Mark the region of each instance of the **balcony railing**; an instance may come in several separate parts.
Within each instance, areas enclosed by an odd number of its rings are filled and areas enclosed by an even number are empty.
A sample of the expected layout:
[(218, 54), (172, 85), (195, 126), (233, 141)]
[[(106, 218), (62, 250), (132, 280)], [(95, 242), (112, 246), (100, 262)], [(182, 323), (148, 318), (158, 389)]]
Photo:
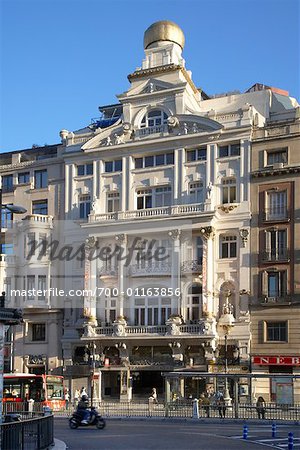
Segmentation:
[(285, 261), (289, 260), (289, 251), (286, 249), (285, 248), (281, 249), (275, 249), (268, 249), (263, 252), (262, 253), (262, 260), (265, 261), (274, 261), (272, 262), (279, 261)]
[(202, 271), (202, 265), (200, 261), (198, 260), (186, 260), (188, 261), (184, 261), (181, 265), (181, 272), (184, 273), (201, 273)]
[(289, 218), (289, 214), (288, 209), (284, 206), (280, 206), (272, 208), (267, 208), (264, 210), (263, 219), (266, 221), (281, 221), (286, 220)]
[(118, 274), (118, 267), (116, 266), (104, 267), (104, 266), (99, 269), (99, 276), (117, 276)]
[(161, 125), (160, 125), (149, 127), (141, 128), (135, 132), (137, 137), (144, 137), (155, 134), (160, 134), (168, 133), (168, 126), (165, 124)]
[(146, 265), (142, 268), (139, 264), (135, 264), (130, 267), (130, 274), (134, 276), (145, 275), (151, 275), (170, 274), (171, 272), (171, 264), (167, 263), (152, 263)]
[(290, 298), (289, 296), (278, 293), (276, 295), (276, 293), (273, 295), (269, 295), (262, 297), (261, 302), (263, 304), (271, 304), (284, 303), (288, 303), (290, 302)]
[(53, 218), (51, 215), (35, 214), (30, 214), (32, 215), (28, 215), (22, 220), (27, 221), (28, 221), (32, 223), (36, 223), (45, 224), (52, 226), (53, 222)]
[(198, 203), (194, 204), (178, 205), (164, 206), (155, 208), (151, 208), (136, 210), (126, 211), (122, 211), (111, 213), (105, 213), (101, 214), (89, 215), (89, 222), (98, 222), (115, 221), (137, 219), (144, 219), (167, 216), (190, 215), (197, 214), (204, 211), (204, 203)]
[[(129, 336), (139, 335), (166, 336), (169, 328), (165, 325), (137, 325), (133, 326), (125, 326), (125, 334)], [(203, 324), (199, 323), (200, 324), (192, 324), (180, 325), (179, 330), (182, 335), (203, 335)], [(103, 336), (113, 336), (114, 332), (114, 326), (107, 326), (105, 327), (96, 327), (95, 329), (96, 335)]]

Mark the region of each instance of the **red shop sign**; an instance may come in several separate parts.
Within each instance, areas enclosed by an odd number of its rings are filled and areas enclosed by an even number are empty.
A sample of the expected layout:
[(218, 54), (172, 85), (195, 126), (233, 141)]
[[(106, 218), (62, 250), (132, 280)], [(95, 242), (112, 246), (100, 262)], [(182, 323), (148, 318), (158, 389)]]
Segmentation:
[(272, 365), (291, 366), (300, 366), (300, 356), (253, 356), (252, 359), (253, 364), (262, 365)]

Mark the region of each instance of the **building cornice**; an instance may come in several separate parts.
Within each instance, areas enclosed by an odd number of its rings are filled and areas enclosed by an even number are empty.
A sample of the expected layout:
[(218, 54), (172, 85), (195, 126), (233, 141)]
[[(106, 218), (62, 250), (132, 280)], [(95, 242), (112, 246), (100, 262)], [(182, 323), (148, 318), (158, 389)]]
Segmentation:
[(287, 167), (276, 169), (266, 169), (254, 171), (251, 173), (251, 177), (254, 178), (264, 177), (275, 176), (290, 174), (300, 173), (300, 166), (295, 166), (297, 167)]

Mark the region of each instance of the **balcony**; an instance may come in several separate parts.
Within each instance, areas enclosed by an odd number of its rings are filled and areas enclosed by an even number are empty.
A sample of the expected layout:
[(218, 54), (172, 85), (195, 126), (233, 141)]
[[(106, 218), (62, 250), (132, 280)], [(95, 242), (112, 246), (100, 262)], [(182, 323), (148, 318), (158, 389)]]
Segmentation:
[[(130, 337), (140, 337), (144, 336), (159, 337), (165, 336), (169, 338), (168, 329), (166, 325), (137, 325), (133, 326), (125, 326), (125, 336)], [(185, 337), (192, 335), (204, 335), (204, 327), (202, 322), (197, 324), (188, 324), (179, 326), (180, 336)], [(103, 337), (110, 337), (114, 336), (114, 326), (107, 326), (105, 327), (96, 327), (95, 329), (96, 335)]]
[(116, 266), (110, 266), (106, 267), (102, 266), (99, 270), (98, 274), (99, 274), (100, 277), (116, 277), (118, 274), (118, 267)]
[(289, 218), (289, 212), (286, 206), (276, 206), (278, 207), (270, 208), (266, 208), (264, 211), (263, 216), (263, 220), (265, 221), (272, 222), (276, 222), (287, 221)]
[(130, 275), (132, 276), (136, 276), (157, 275), (169, 275), (171, 272), (171, 264), (167, 263), (159, 263), (158, 262), (154, 263), (148, 264), (143, 267), (142, 268), (139, 264), (135, 264), (130, 266)]
[(100, 222), (106, 222), (108, 221), (113, 222), (122, 221), (126, 221), (134, 219), (145, 219), (161, 217), (180, 216), (189, 216), (196, 215), (204, 211), (205, 212), (204, 203), (198, 203), (194, 204), (178, 205), (166, 206), (137, 210), (126, 211), (122, 211), (110, 213), (97, 214), (93, 215), (89, 215), (89, 223)]
[(292, 301), (291, 300), (290, 296), (286, 295), (280, 295), (279, 292), (277, 296), (268, 296), (262, 297), (260, 303), (264, 306), (269, 306), (281, 304), (288, 304)]
[(282, 262), (289, 261), (290, 258), (288, 249), (284, 248), (283, 249), (279, 249), (273, 248), (275, 249), (268, 249), (262, 252), (261, 257), (262, 255), (262, 260), (265, 262)]
[(53, 217), (49, 215), (39, 214), (30, 214), (32, 215), (28, 215), (22, 220), (26, 222), (27, 223), (40, 225), (39, 224), (47, 225), (51, 227), (53, 226)]
[(199, 260), (186, 260), (188, 261), (184, 261), (181, 265), (181, 272), (184, 273), (201, 273), (202, 271), (202, 261), (201, 264)]

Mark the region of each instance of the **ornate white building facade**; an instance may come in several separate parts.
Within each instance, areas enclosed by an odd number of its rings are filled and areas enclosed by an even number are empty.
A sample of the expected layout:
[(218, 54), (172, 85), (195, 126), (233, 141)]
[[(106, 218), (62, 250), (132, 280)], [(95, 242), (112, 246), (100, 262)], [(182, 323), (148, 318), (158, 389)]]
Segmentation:
[[(64, 171), (63, 213), (55, 224), (61, 245), (73, 250), (85, 246), (85, 259), (71, 258), (62, 262), (52, 261), (53, 280), (50, 286), (59, 286), (65, 293), (63, 299), (53, 294), (51, 308), (64, 313), (63, 333), (57, 354), (63, 349), (56, 370), (61, 370), (70, 381), (72, 391), (83, 383), (90, 382), (92, 369), (96, 397), (120, 397), (127, 400), (132, 395), (145, 395), (154, 384), (160, 391), (164, 388), (161, 372), (186, 368), (206, 372), (224, 371), (224, 349), (226, 333), (229, 370), (249, 370), (250, 338), (249, 298), (250, 292), (250, 223), (251, 217), (250, 182), (251, 140), (253, 127), (261, 127), (278, 106), (278, 99), (270, 89), (254, 87), (245, 93), (210, 97), (195, 86), (183, 60), (184, 35), (178, 26), (170, 22), (157, 22), (146, 30), (144, 39), (145, 57), (141, 66), (128, 76), (130, 88), (118, 96), (118, 103), (101, 107), (102, 118), (85, 128), (72, 132), (62, 130), (61, 166)], [(203, 381), (195, 379), (174, 388), (178, 395), (198, 394), (205, 388)], [(288, 98), (282, 108), (294, 108), (293, 99)], [(229, 331), (223, 324), (228, 315), (233, 325)]]

